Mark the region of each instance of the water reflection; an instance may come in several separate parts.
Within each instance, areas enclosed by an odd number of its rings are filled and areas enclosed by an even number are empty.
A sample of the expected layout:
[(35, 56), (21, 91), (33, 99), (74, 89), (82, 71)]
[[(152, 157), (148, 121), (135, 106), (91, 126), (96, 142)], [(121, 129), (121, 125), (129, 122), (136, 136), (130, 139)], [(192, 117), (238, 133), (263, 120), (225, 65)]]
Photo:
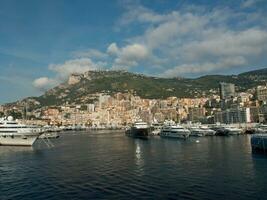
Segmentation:
[(52, 199), (131, 199), (215, 199), (219, 200), (230, 199), (265, 199), (267, 180), (266, 168), (267, 164), (267, 156), (257, 155), (251, 155), (249, 137), (209, 137), (197, 138), (200, 142), (196, 144), (195, 139), (184, 140), (171, 140), (154, 137), (145, 141), (126, 137), (122, 134), (69, 134), (65, 133), (59, 140), (52, 140), (56, 147), (48, 148), (39, 140), (33, 147), (0, 147), (0, 199), (37, 199), (41, 200)]
[(31, 152), (35, 149), (31, 146), (29, 147), (27, 146), (28, 147), (18, 146), (0, 146), (0, 156), (7, 154), (15, 153), (20, 152)]
[(144, 141), (137, 140), (136, 139), (134, 143), (135, 145), (135, 163), (137, 167), (138, 173), (141, 175), (145, 174), (144, 173), (143, 169), (144, 167), (144, 156), (142, 151), (143, 149), (141, 147), (141, 142), (142, 142)]

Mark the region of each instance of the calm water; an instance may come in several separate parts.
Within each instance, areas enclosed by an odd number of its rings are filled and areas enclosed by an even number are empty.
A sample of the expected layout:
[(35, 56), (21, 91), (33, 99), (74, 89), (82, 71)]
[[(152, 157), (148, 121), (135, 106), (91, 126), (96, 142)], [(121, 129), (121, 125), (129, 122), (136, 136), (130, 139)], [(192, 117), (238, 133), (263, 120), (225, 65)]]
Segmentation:
[(16, 147), (0, 147), (0, 200), (13, 199), (94, 199), (212, 199), (267, 199), (267, 155), (251, 155), (249, 136), (215, 137), (197, 138), (201, 141), (197, 144), (195, 138), (187, 141), (168, 139), (153, 138), (146, 141), (129, 138), (120, 133), (107, 134), (99, 133), (73, 134), (69, 133), (54, 141), (55, 147), (49, 149), (39, 141), (35, 144), (34, 148)]

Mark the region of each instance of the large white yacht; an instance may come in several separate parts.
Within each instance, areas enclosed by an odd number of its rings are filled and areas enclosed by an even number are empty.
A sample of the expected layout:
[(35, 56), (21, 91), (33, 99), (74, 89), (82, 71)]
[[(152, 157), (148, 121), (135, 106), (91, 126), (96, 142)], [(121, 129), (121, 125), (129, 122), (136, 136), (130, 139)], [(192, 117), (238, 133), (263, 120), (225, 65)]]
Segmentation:
[(211, 136), (215, 135), (216, 132), (208, 127), (206, 126), (201, 125), (199, 126), (194, 126), (189, 128), (190, 132), (191, 132), (190, 136), (196, 136), (200, 137), (205, 136)]
[(180, 138), (185, 139), (189, 137), (190, 133), (191, 132), (187, 129), (176, 123), (172, 121), (165, 121), (160, 133), (161, 138), (162, 137), (175, 138)]
[(21, 124), (14, 120), (13, 117), (9, 116), (10, 117), (0, 119), (0, 145), (8, 145), (27, 146), (32, 146), (36, 140), (40, 135), (43, 131), (38, 127), (34, 126), (30, 126), (23, 124)]
[(147, 123), (140, 120), (139, 120), (135, 122), (130, 128), (126, 130), (126, 135), (132, 137), (138, 138), (142, 138), (146, 139), (148, 137), (149, 133), (149, 129), (150, 129)]

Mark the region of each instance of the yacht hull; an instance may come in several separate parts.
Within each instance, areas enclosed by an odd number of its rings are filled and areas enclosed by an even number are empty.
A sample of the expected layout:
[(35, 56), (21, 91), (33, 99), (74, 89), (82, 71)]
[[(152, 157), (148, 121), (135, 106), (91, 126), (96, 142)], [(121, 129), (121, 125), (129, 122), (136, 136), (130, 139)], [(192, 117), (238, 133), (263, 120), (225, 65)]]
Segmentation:
[(206, 135), (205, 132), (195, 131), (191, 131), (190, 137), (191, 136), (198, 137), (202, 137)]
[(149, 129), (147, 128), (131, 128), (131, 129), (126, 131), (126, 135), (130, 137), (145, 139), (147, 139), (149, 134)]
[(17, 135), (19, 136), (0, 136), (0, 145), (11, 146), (32, 146), (38, 137), (39, 136), (34, 135), (30, 136), (23, 136)]
[(181, 139), (185, 139), (189, 137), (189, 134), (185, 133), (179, 133), (165, 132), (161, 132), (160, 135), (160, 137), (165, 138), (174, 138)]
[(215, 135), (215, 131), (191, 131), (190, 137), (191, 136), (199, 137), (208, 136), (214, 136)]

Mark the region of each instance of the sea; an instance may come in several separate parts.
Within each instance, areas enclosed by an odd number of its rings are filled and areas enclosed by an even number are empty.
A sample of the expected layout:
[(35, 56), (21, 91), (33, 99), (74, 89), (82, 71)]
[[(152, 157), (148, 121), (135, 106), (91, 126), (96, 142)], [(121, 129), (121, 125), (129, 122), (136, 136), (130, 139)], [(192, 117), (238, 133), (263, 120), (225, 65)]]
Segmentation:
[(106, 199), (160, 199), (221, 200), (254, 200), (267, 199), (267, 155), (252, 153), (249, 135), (224, 137), (220, 136), (193, 138), (187, 140), (171, 139), (157, 137), (152, 137), (147, 140), (136, 139), (125, 136), (123, 132), (111, 131), (90, 131), (88, 132), (67, 132), (60, 134), (60, 138), (50, 140), (54, 145), (47, 146), (42, 140), (38, 140), (33, 147), (14, 147), (0, 146), (0, 200), (31, 200)]

